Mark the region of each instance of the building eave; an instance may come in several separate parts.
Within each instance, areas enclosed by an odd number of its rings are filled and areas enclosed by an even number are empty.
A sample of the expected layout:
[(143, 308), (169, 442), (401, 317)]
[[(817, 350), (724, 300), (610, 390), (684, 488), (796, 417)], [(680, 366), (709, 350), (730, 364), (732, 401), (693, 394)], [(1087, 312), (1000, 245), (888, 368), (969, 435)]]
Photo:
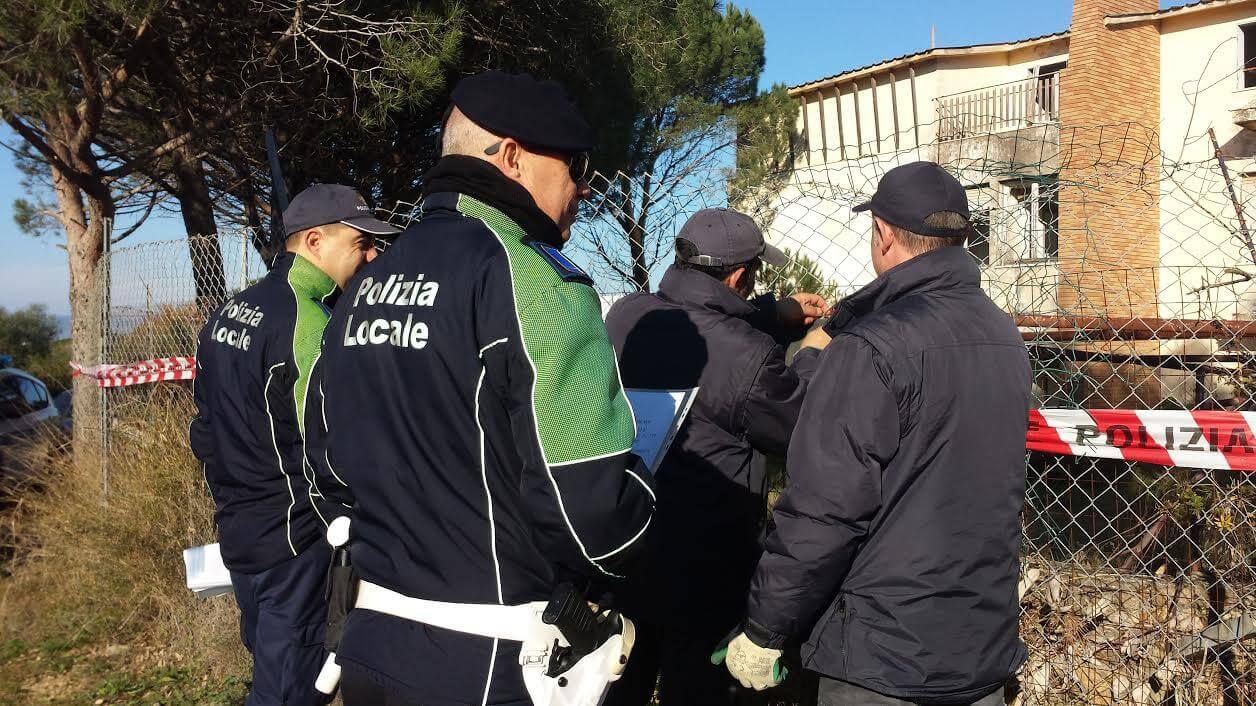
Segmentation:
[[(789, 87), (788, 92), (792, 97), (877, 74), (922, 63), (939, 58), (1001, 53), (1047, 44), (1068, 37), (1068, 31), (1064, 31), (1018, 41), (953, 47), (939, 47), (901, 56), (827, 77)], [(1237, 0), (1247, 2), (1256, 0)]]
[(1198, 1), (1175, 7), (1162, 9), (1153, 12), (1117, 14), (1106, 16), (1104, 22), (1107, 27), (1127, 27), (1159, 22), (1163, 19), (1181, 17), (1231, 7), (1253, 4), (1256, 0), (1196, 0)]

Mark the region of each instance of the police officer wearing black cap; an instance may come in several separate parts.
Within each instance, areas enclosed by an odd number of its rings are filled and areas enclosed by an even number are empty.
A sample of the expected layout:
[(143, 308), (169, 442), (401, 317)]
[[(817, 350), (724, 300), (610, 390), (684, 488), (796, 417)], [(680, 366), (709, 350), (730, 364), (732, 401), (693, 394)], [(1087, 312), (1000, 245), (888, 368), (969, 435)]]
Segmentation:
[(735, 703), (738, 687), (721, 665), (712, 665), (710, 655), (742, 618), (750, 578), (761, 551), (766, 512), (767, 478), (766, 455), (783, 456), (801, 408), (806, 386), (827, 337), (818, 329), (788, 365), (782, 344), (797, 340), (828, 306), (817, 294), (800, 293), (779, 303), (770, 297), (750, 300), (761, 265), (787, 265), (785, 254), (766, 242), (753, 218), (728, 208), (709, 208), (695, 213), (678, 232), (675, 263), (665, 272), (656, 293), (631, 294), (617, 301), (607, 315), (607, 326), (619, 357), (624, 384), (633, 389), (698, 389), (689, 417), (656, 472), (659, 503), (651, 539), (648, 569), (626, 594), (640, 627), (635, 657), (607, 700), (614, 706), (644, 706), (652, 702), (657, 682), (660, 704), (710, 706)]
[(557, 586), (568, 581), (578, 589), (625, 575), (650, 523), (655, 497), (648, 472), (630, 449), (636, 433), (591, 279), (562, 253), (581, 199), (589, 195), (585, 175), (594, 133), (559, 83), (492, 71), (459, 82), (442, 133), (442, 157), (426, 177), (421, 219), (350, 283), (327, 328), (318, 388), (326, 446), (320, 474), (344, 482), (336, 492), (351, 506), (350, 555), (361, 582), (336, 650), (345, 705), (382, 704), (531, 704), (576, 686), (566, 678), (546, 681), (552, 640), (531, 638), (547, 629), (538, 616)]
[(324, 700), (313, 684), (322, 660), (321, 635), (325, 619), (324, 579), (330, 552), (321, 538), (326, 525), (314, 503), (316, 494), (307, 476), (302, 453), (303, 415), (310, 373), (330, 311), (341, 288), (361, 266), (375, 257), (374, 237), (399, 231), (374, 217), (362, 196), (346, 185), (317, 184), (297, 194), (283, 215), (287, 235), (285, 248), (262, 280), (238, 293), (212, 314), (198, 337), (194, 391), (197, 414), (189, 429), (191, 448), (200, 461), (215, 502), (221, 553), (241, 612), (241, 639), (254, 657), (253, 678), (247, 706), (317, 704)]
[(787, 456), (789, 484), (772, 512), (775, 525), (752, 582), (744, 629), (727, 651), (727, 668), (742, 684), (762, 690), (778, 682), (780, 650), (792, 640), (802, 640), (803, 666), (820, 674), (820, 705), (1003, 704), (1002, 688), (1027, 656), (1018, 634), (1019, 514), (1024, 502), (1024, 448), (1030, 397), (1028, 355), (1014, 322), (983, 293), (977, 264), (962, 246), (971, 229), (965, 189), (937, 163), (915, 162), (887, 171), (871, 201), (855, 209), (873, 214), (872, 260), (878, 279), (841, 302), (826, 329), (834, 338), (819, 358)]

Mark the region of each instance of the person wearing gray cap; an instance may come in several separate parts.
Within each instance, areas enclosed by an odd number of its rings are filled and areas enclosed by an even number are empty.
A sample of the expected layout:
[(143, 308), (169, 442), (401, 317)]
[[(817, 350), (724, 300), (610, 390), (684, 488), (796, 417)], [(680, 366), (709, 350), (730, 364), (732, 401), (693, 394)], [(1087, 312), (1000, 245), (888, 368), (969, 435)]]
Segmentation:
[(198, 338), (194, 392), (197, 413), (189, 429), (191, 448), (201, 464), (215, 503), (220, 548), (241, 614), (241, 638), (253, 657), (253, 679), (247, 706), (319, 704), (326, 699), (313, 688), (322, 658), (321, 634), (325, 619), (324, 584), (330, 553), (322, 538), (327, 524), (315, 503), (318, 493), (306, 476), (303, 451), (303, 416), (310, 373), (332, 305), (349, 278), (375, 255), (374, 237), (399, 231), (372, 216), (364, 199), (350, 187), (319, 183), (297, 194), (283, 215), (287, 237), (285, 248), (262, 280), (238, 293), (210, 315)]
[(870, 201), (853, 210), (871, 211), (873, 282), (843, 300), (824, 329), (834, 337), (819, 359), (787, 455), (788, 484), (773, 509), (774, 526), (754, 573), (742, 630), (726, 647), (728, 670), (745, 686), (763, 690), (780, 682), (779, 659), (785, 646), (802, 641), (802, 666), (818, 675), (819, 706), (904, 706), (918, 704), (1003, 705), (1003, 687), (1027, 657), (1018, 633), (1018, 575), (1031, 373), (1027, 351), (1014, 321), (983, 293), (978, 265), (962, 245), (971, 231), (966, 193), (959, 181), (936, 163), (916, 161), (887, 171)]
[(607, 326), (618, 354), (624, 384), (631, 389), (698, 389), (688, 418), (657, 470), (658, 504), (648, 572), (627, 591), (627, 610), (641, 619), (635, 656), (622, 680), (611, 689), (609, 706), (643, 706), (650, 703), (661, 670), (660, 703), (690, 706), (733, 704), (738, 684), (708, 658), (722, 638), (739, 624), (766, 517), (767, 469), (765, 455), (783, 455), (799, 413), (809, 378), (826, 335), (812, 334), (788, 366), (782, 344), (798, 339), (829, 305), (816, 294), (800, 293), (779, 303), (769, 297), (749, 301), (761, 265), (785, 266), (786, 256), (766, 241), (753, 219), (732, 209), (713, 208), (699, 211), (684, 224), (677, 237), (675, 263), (665, 272), (656, 294), (632, 294), (616, 302), (607, 315)]

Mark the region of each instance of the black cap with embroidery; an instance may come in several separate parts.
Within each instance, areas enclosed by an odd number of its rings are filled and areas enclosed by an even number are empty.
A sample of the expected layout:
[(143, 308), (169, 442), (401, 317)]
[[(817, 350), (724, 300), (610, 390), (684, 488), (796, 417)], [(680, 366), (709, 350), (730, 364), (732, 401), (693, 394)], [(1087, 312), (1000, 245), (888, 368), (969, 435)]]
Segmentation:
[(461, 80), (453, 90), (451, 98), (453, 104), (474, 123), (495, 134), (513, 138), (526, 146), (573, 154), (591, 151), (596, 143), (594, 131), (562, 85), (552, 80), (538, 80), (528, 74), (510, 74), (494, 69)]
[(386, 235), (398, 233), (400, 229), (372, 216), (372, 210), (363, 197), (351, 187), (337, 184), (313, 184), (296, 195), (283, 213), (283, 222), (287, 236), (311, 228), (332, 223), (340, 223), (373, 235)]

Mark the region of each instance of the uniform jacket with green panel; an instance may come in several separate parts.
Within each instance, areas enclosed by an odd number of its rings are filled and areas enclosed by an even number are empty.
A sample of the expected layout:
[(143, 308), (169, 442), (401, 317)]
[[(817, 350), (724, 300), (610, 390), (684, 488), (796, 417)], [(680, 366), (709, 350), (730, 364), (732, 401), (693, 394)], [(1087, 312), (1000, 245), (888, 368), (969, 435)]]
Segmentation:
[(212, 314), (198, 337), (194, 391), (197, 413), (189, 429), (192, 450), (201, 463), (216, 506), (216, 520), (223, 559), (229, 569), (243, 573), (258, 573), (294, 556), (321, 537), (325, 529), (312, 498), (312, 484), (304, 462), (302, 420), (310, 372), (338, 289), (329, 277), (300, 255), (283, 253), (266, 276), (230, 299)]
[[(352, 506), (352, 562), (363, 579), (412, 597), (458, 603), (516, 604), (547, 599), (559, 579), (605, 579), (619, 575), (649, 526), (654, 497), (648, 474), (630, 449), (636, 430), (590, 279), (554, 248), (536, 240), (503, 211), (467, 194), (448, 192), (428, 195), (421, 220), (350, 282), (328, 326), (308, 411), (320, 442), (309, 452), (325, 496)], [(424, 704), (515, 703), (524, 698), (516, 644), (428, 627), (372, 611), (356, 610), (350, 614), (337, 658), (367, 669)]]

